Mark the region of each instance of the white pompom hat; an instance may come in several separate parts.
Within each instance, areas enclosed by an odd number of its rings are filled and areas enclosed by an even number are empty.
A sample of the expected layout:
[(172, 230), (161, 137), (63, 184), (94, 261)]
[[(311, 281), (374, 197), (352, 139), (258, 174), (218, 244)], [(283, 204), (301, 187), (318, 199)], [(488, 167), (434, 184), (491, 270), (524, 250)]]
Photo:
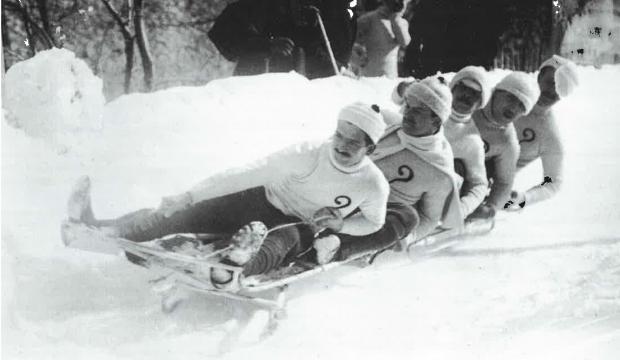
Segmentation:
[(367, 134), (373, 142), (375, 145), (384, 133), (386, 126), (380, 111), (379, 106), (367, 104), (362, 102), (356, 102), (343, 107), (338, 116), (338, 121), (346, 121), (356, 126)]
[(540, 96), (540, 90), (537, 83), (533, 77), (523, 72), (515, 71), (504, 77), (495, 87), (495, 90), (503, 90), (512, 94), (518, 98), (524, 106), (526, 111), (526, 114), (530, 112)]
[(572, 93), (579, 83), (576, 65), (571, 61), (558, 55), (553, 55), (552, 57), (543, 62), (539, 68), (540, 71), (545, 67), (551, 67), (556, 69), (554, 76), (556, 87), (556, 91), (560, 97), (566, 97)]
[(480, 108), (483, 108), (488, 102), (491, 96), (492, 87), (490, 83), (485, 69), (479, 66), (466, 66), (455, 74), (450, 83), (450, 90), (460, 82), (469, 87), (471, 87), (481, 92), (482, 98)]
[(446, 121), (451, 113), (452, 95), (450, 89), (442, 76), (431, 76), (410, 85), (407, 88), (404, 95), (405, 101), (409, 103), (414, 97), (429, 107), (442, 121)]

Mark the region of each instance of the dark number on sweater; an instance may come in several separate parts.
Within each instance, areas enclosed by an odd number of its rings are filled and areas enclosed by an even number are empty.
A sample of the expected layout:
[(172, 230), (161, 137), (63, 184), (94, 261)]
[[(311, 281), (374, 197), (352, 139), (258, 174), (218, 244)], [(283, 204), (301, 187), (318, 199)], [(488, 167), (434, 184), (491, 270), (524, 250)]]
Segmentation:
[(490, 147), (489, 143), (485, 140), (483, 138), (484, 151), (486, 153), (488, 153), (490, 149)]
[(350, 197), (344, 195), (340, 195), (335, 198), (334, 201), (337, 206), (336, 207), (337, 209), (341, 209), (346, 207), (350, 205), (351, 203), (352, 202)]
[(522, 132), (523, 137), (519, 142), (520, 144), (526, 142), (531, 142), (535, 140), (536, 138), (536, 134), (534, 130), (530, 128), (525, 128)]
[(401, 165), (398, 169), (398, 175), (401, 177), (395, 178), (389, 181), (390, 184), (396, 182), (407, 182), (411, 181), (414, 177), (414, 173), (412, 169), (409, 166), (405, 165)]

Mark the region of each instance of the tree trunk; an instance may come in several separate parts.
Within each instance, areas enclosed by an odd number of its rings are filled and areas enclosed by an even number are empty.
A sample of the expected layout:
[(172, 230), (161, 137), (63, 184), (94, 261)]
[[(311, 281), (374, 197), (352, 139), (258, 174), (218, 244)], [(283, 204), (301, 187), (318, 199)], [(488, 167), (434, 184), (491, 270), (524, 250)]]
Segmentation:
[(36, 54), (35, 47), (35, 40), (31, 30), (31, 27), (29, 19), (28, 10), (26, 6), (20, 1), (18, 3), (21, 10), (22, 19), (24, 23), (24, 27), (26, 35), (27, 46), (29, 49), (30, 55), (32, 58)]
[[(47, 4), (47, 0), (36, 0), (38, 10), (41, 18), (42, 28), (51, 38), (53, 40), (54, 40), (54, 34), (50, 20), (49, 16), (49, 12)], [(56, 46), (56, 42), (53, 41), (53, 45)]]
[(125, 20), (121, 14), (116, 10), (109, 0), (101, 0), (118, 25), (124, 40), (125, 48), (125, 55), (126, 59), (124, 79), (124, 92), (128, 94), (130, 90), (132, 73), (134, 62), (134, 42), (135, 38), (129, 29), (128, 25), (130, 17), (130, 7), (128, 6), (122, 9), (127, 12), (127, 20)]
[(4, 53), (4, 49), (10, 49), (10, 45), (11, 45), (10, 39), (8, 31), (8, 27), (6, 21), (6, 12), (2, 10), (1, 17), (1, 21), (2, 43), (2, 50), (3, 48), (2, 57), (2, 63), (3, 69), (2, 74), (3, 78), (6, 70), (7, 68), (8, 70), (8, 65), (6, 57)]
[(142, 62), (142, 65), (144, 73), (144, 81), (147, 91), (151, 91), (153, 88), (153, 66), (152, 57), (150, 52), (148, 40), (145, 33), (143, 15), (143, 0), (134, 0), (134, 21), (135, 35), (136, 39)]
[(124, 38), (126, 61), (124, 79), (124, 91), (126, 95), (130, 92), (132, 72), (134, 63), (134, 52), (135, 54), (134, 37)]

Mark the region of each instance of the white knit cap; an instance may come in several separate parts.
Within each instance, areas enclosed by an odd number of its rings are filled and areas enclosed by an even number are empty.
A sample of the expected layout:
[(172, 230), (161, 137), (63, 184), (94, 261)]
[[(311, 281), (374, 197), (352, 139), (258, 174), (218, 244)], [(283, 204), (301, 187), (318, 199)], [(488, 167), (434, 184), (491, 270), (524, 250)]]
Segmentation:
[(450, 89), (442, 76), (432, 76), (410, 85), (406, 89), (404, 97), (407, 103), (411, 102), (414, 97), (429, 107), (443, 121), (447, 120), (451, 112), (452, 96)]
[(338, 116), (338, 121), (346, 121), (356, 126), (367, 134), (375, 145), (377, 143), (385, 131), (386, 125), (380, 112), (380, 108), (376, 105), (371, 105), (360, 102), (356, 102), (343, 107)]
[(540, 96), (540, 90), (537, 83), (533, 77), (523, 72), (515, 71), (506, 76), (496, 85), (495, 90), (504, 90), (516, 96), (522, 103), (524, 105), (526, 114), (530, 112)]
[(566, 97), (570, 95), (579, 84), (579, 81), (577, 72), (577, 68), (575, 64), (570, 62), (559, 67), (556, 71), (554, 75), (556, 90), (560, 97)]
[(560, 97), (567, 97), (577, 87), (579, 83), (576, 65), (570, 60), (554, 54), (553, 56), (542, 63), (539, 69), (540, 71), (545, 67), (551, 67), (556, 69), (554, 76), (556, 87), (556, 91)]
[(450, 83), (450, 90), (460, 82), (463, 82), (466, 86), (473, 87), (468, 84), (468, 80), (473, 81), (479, 85), (479, 89), (475, 89), (481, 91), (481, 96), (482, 96), (480, 108), (484, 107), (488, 102), (491, 96), (491, 91), (492, 87), (488, 79), (486, 71), (483, 67), (477, 66), (466, 66), (454, 75)]

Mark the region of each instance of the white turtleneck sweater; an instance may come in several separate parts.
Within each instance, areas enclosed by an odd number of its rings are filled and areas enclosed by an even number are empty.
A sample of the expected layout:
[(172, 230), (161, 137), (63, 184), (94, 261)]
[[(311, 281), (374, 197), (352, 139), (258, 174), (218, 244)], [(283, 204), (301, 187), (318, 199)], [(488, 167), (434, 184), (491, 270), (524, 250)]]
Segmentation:
[(461, 190), (461, 196), (460, 200), (462, 213), (465, 217), (474, 211), (483, 201), (488, 191), (488, 183), (486, 174), (484, 146), (479, 132), (470, 115), (462, 115), (454, 112), (444, 124), (444, 133), (452, 148), (454, 154), (455, 164), (455, 168), (462, 166), (465, 174), (458, 174), (463, 176), (464, 180)]
[(307, 142), (286, 148), (250, 165), (240, 168), (232, 169), (206, 179), (190, 190), (193, 201), (197, 202), (242, 191), (253, 187), (264, 186), (266, 190), (266, 196), (270, 203), (285, 214), (309, 221), (317, 210), (326, 207), (337, 207), (344, 218), (358, 208), (362, 211), (345, 219), (342, 233), (359, 236), (372, 233), (380, 229), (385, 222), (386, 208), (389, 191), (389, 185), (380, 170), (366, 157), (357, 165), (350, 167), (344, 167), (338, 164), (333, 157), (333, 146), (331, 140), (323, 143)]
[[(530, 205), (537, 202), (550, 198), (558, 192), (563, 182), (563, 174), (564, 152), (559, 130), (551, 108), (544, 108), (536, 105), (530, 113), (514, 122), (515, 128), (519, 139), (520, 151), (517, 168), (521, 169), (536, 159), (540, 158), (542, 162), (543, 172), (542, 182), (526, 191), (525, 195), (526, 205)], [(546, 177), (552, 182), (543, 181)]]
[(415, 207), (420, 218), (420, 222), (415, 231), (416, 238), (420, 239), (428, 235), (439, 225), (446, 228), (457, 228), (463, 225), (458, 198), (458, 185), (455, 179), (456, 175), (453, 170), (453, 155), (449, 145), (442, 132), (426, 137), (412, 137), (404, 134), (398, 123), (388, 128), (385, 136), (381, 140), (371, 158), (378, 166), (390, 183), (390, 194), (389, 201), (407, 204)]
[(519, 145), (514, 126), (512, 123), (505, 126), (499, 126), (490, 120), (489, 105), (485, 108), (474, 112), (472, 117), (483, 141), (485, 153), (485, 160), (492, 168), (487, 167), (487, 173), (491, 174), (493, 178), (493, 182), (489, 196), (488, 203), (492, 205), (497, 209), (502, 209), (505, 204), (510, 198), (516, 172), (517, 159), (519, 158)]

